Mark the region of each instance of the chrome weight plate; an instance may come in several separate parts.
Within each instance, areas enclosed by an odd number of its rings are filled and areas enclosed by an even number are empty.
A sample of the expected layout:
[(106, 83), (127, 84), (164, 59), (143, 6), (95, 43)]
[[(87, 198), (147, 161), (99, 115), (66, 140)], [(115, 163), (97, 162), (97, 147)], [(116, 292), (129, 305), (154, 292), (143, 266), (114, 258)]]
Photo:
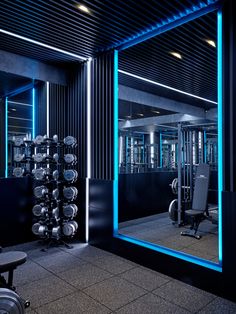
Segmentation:
[(72, 154), (65, 154), (64, 157), (64, 161), (69, 164), (74, 163), (75, 163), (77, 159), (76, 155)]
[(25, 157), (25, 155), (23, 154), (15, 154), (14, 157), (14, 161), (19, 162), (21, 162)]
[(75, 137), (71, 136), (68, 136), (64, 138), (64, 144), (68, 146), (72, 146), (76, 145), (77, 141)]
[(73, 236), (76, 232), (78, 228), (78, 225), (76, 221), (71, 221), (69, 222), (65, 222), (67, 223), (63, 224), (63, 234), (66, 236)]
[(17, 167), (13, 169), (13, 175), (16, 177), (23, 177), (25, 171), (24, 168), (18, 167)]
[(78, 174), (79, 173), (75, 170), (69, 169), (67, 170), (65, 170), (64, 173), (64, 179), (67, 181), (73, 181), (73, 182), (77, 180)]
[(63, 190), (63, 194), (66, 199), (71, 200), (75, 199), (77, 197), (78, 191), (76, 187), (65, 187)]
[(73, 204), (69, 204), (64, 206), (63, 207), (63, 212), (64, 216), (68, 218), (73, 217), (75, 217), (77, 215), (78, 209), (77, 205)]

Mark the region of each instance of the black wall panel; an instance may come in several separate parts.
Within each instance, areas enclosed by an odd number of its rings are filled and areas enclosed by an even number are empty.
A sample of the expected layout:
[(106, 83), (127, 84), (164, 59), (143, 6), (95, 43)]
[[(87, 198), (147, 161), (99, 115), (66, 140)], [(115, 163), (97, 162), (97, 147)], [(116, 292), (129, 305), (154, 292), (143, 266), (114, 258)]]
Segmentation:
[(46, 90), (46, 82), (41, 82), (36, 85), (35, 90), (35, 135), (45, 135), (47, 132), (47, 108), (46, 103), (47, 99)]
[(87, 65), (83, 64), (71, 70), (68, 82), (68, 101), (66, 105), (66, 134), (71, 135), (76, 137), (78, 141), (77, 153), (78, 159), (78, 170), (80, 178), (86, 178), (87, 168)]
[(92, 60), (91, 78), (92, 82), (91, 92), (92, 90), (91, 103), (91, 167), (92, 165), (91, 174), (91, 179), (109, 180), (113, 179), (113, 127), (113, 98), (114, 90), (113, 86), (114, 68), (114, 52), (109, 52)]
[(67, 111), (67, 97), (68, 95), (67, 86), (66, 86), (55, 84), (50, 83), (49, 86), (49, 118), (50, 132), (49, 136), (54, 136), (52, 135), (57, 134), (59, 138), (60, 139), (65, 137), (67, 129), (66, 125), (68, 112)]

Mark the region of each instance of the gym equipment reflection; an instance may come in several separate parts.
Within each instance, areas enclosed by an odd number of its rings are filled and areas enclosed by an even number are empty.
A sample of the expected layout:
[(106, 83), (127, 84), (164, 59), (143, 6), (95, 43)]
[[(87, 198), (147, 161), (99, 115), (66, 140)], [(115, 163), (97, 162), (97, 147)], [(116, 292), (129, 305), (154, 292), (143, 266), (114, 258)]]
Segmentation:
[[(119, 119), (119, 234), (175, 250), (218, 263), (218, 140), (217, 107), (216, 99), (217, 90), (214, 78), (203, 87), (205, 95), (200, 94), (200, 88), (193, 87), (195, 81), (198, 87), (203, 83), (194, 77), (194, 68), (185, 85), (191, 85), (190, 91), (195, 90), (195, 94), (206, 99), (197, 100), (187, 95), (181, 95), (176, 91), (166, 92), (160, 87), (147, 80), (148, 70), (142, 75), (146, 78), (135, 76), (135, 65), (144, 64), (149, 69), (158, 72), (160, 68), (154, 68), (163, 56), (162, 48), (166, 45), (165, 40), (170, 34), (163, 34), (155, 38), (149, 40), (141, 45), (139, 53), (136, 46), (130, 48), (119, 53)], [(217, 54), (215, 49), (209, 50), (214, 62), (209, 64), (209, 76), (217, 71), (216, 64)], [(211, 21), (216, 24), (216, 14), (212, 13), (200, 19), (199, 24), (203, 26)], [(195, 49), (189, 48), (189, 53), (200, 62), (202, 51), (196, 49), (197, 43), (193, 43)], [(216, 38), (216, 29), (211, 28), (211, 34), (202, 26), (203, 38)], [(151, 57), (147, 61), (142, 54), (148, 46), (155, 55), (155, 60)], [(183, 64), (174, 65), (174, 70), (186, 74), (187, 70)], [(133, 74), (125, 72), (125, 62), (133, 63)], [(199, 67), (196, 71), (201, 78), (204, 72), (203, 68)], [(173, 65), (164, 64), (169, 70)], [(188, 26), (181, 30), (183, 35)], [(162, 82), (157, 75), (156, 81)], [(138, 57), (136, 61), (131, 60), (135, 59), (134, 54)], [(207, 46), (205, 53), (209, 53)]]

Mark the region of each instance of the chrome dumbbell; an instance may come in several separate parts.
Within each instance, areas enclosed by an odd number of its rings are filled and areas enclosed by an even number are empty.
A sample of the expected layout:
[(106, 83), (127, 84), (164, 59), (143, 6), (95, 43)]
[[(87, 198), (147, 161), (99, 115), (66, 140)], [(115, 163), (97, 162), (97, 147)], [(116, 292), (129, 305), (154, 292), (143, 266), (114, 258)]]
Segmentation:
[(25, 154), (15, 154), (14, 157), (14, 161), (19, 162), (20, 162), (25, 158)]
[(45, 225), (43, 225), (39, 223), (35, 223), (32, 227), (32, 232), (36, 235), (41, 237), (45, 237), (48, 232), (48, 227)]
[(34, 190), (34, 194), (36, 198), (41, 198), (45, 196), (45, 194), (49, 193), (48, 192), (48, 189), (44, 186), (43, 185), (41, 186), (35, 187)]
[(64, 197), (69, 200), (73, 200), (76, 199), (78, 192), (77, 188), (75, 187), (64, 187), (63, 192)]
[(63, 141), (65, 145), (70, 146), (75, 146), (77, 142), (76, 138), (72, 136), (68, 136), (66, 137), (65, 137)]
[(44, 180), (45, 176), (50, 173), (49, 172), (50, 169), (38, 168), (37, 169), (33, 169), (32, 172), (34, 176), (35, 179), (38, 180)]
[(58, 162), (59, 160), (59, 154), (57, 153), (56, 152), (53, 156), (54, 161)]
[(72, 218), (76, 216), (78, 211), (78, 209), (77, 205), (73, 204), (69, 204), (64, 206), (63, 207), (63, 212), (64, 216), (68, 218)]
[(20, 146), (24, 143), (23, 139), (18, 137), (19, 138), (15, 138), (14, 142), (15, 146)]
[(67, 164), (71, 164), (76, 162), (77, 160), (77, 159), (76, 155), (72, 154), (65, 154), (64, 156), (64, 160)]
[(53, 218), (58, 219), (59, 217), (59, 210), (57, 206), (56, 208), (55, 208), (52, 210), (52, 214)]
[(58, 170), (54, 170), (52, 175), (53, 177), (53, 179), (57, 181), (59, 178), (59, 171)]
[(32, 210), (33, 214), (38, 217), (44, 215), (48, 212), (48, 208), (39, 204), (38, 204), (34, 206)]
[(68, 169), (69, 170), (65, 170), (63, 175), (65, 180), (69, 182), (74, 182), (76, 181), (78, 176), (78, 172), (76, 170)]
[(40, 135), (36, 136), (36, 138), (34, 139), (34, 143), (38, 145), (42, 144), (44, 140), (44, 137), (41, 135)]
[(57, 188), (53, 190), (52, 195), (55, 200), (57, 200), (59, 196), (59, 192), (58, 188)]
[(44, 155), (45, 154), (39, 153), (36, 154), (32, 156), (34, 161), (37, 163), (43, 162), (45, 158)]
[(72, 236), (77, 232), (78, 226), (77, 222), (75, 221), (69, 221), (71, 222), (67, 222), (63, 224), (62, 230), (64, 235), (67, 236)]
[(13, 176), (18, 177), (23, 177), (24, 173), (25, 173), (25, 169), (20, 167), (17, 167), (13, 169)]
[(59, 239), (60, 239), (61, 235), (61, 227), (59, 226), (55, 226), (57, 227), (53, 227), (52, 230), (52, 238)]

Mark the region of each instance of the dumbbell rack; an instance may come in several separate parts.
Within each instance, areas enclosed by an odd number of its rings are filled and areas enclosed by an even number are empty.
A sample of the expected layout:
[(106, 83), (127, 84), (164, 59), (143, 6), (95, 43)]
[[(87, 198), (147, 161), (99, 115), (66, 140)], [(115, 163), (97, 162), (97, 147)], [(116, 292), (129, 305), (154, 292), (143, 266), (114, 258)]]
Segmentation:
[[(72, 185), (77, 181), (76, 161), (76, 157), (73, 153), (76, 146), (76, 139), (70, 136), (66, 137), (63, 141), (58, 141), (57, 135), (52, 138), (38, 136), (30, 143), (25, 144), (28, 150), (28, 155), (24, 154), (26, 160), (22, 159), (23, 164), (18, 162), (16, 165), (17, 167), (24, 166), (24, 162), (27, 161), (28, 169), (24, 171), (24, 174), (30, 174), (33, 178), (35, 204), (32, 211), (34, 215), (32, 229), (33, 233), (41, 239), (46, 244), (48, 249), (52, 244), (63, 244), (69, 248), (71, 247), (65, 241), (74, 237), (78, 228), (77, 222), (74, 219), (77, 213), (78, 208), (74, 202), (77, 197), (77, 189)], [(23, 147), (22, 145), (21, 152)]]

